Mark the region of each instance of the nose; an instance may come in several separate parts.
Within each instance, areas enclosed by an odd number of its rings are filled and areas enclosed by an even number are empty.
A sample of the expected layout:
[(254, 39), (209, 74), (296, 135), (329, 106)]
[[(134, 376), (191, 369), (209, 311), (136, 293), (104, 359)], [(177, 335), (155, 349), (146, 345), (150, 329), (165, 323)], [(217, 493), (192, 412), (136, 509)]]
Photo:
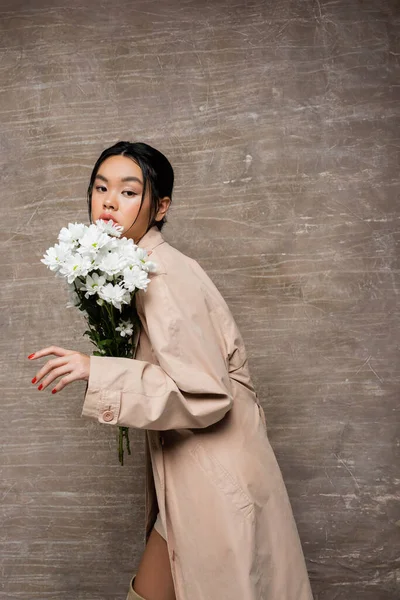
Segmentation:
[(117, 200), (116, 199), (114, 195), (114, 197), (110, 194), (106, 194), (108, 195), (103, 198), (103, 208), (107, 210), (117, 210), (118, 206)]

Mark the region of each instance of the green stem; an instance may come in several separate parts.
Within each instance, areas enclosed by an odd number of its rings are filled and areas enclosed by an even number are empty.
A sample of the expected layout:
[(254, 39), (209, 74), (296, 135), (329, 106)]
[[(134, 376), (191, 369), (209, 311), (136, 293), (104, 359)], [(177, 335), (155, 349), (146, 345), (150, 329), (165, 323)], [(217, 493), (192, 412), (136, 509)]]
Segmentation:
[(128, 427), (124, 427), (124, 434), (126, 442), (126, 446), (128, 454), (131, 455), (130, 445), (129, 434), (129, 429)]
[(121, 465), (122, 467), (123, 465), (123, 458), (124, 454), (123, 447), (123, 428), (121, 427), (119, 427), (119, 431), (118, 450), (119, 461)]
[(125, 440), (126, 448), (129, 455), (131, 455), (129, 436), (129, 427), (119, 426), (118, 452), (119, 456), (119, 461), (122, 467), (123, 466), (124, 450), (124, 438)]
[[(86, 333), (99, 351), (96, 355), (132, 358), (136, 355), (133, 340), (141, 325), (140, 321), (133, 303), (130, 307), (126, 307), (125, 313), (121, 311), (121, 319), (129, 318), (132, 320), (134, 331), (132, 339), (123, 338), (115, 331), (116, 323), (116, 310), (111, 304), (105, 303), (101, 305), (93, 305), (93, 299), (86, 299), (83, 295), (79, 294), (78, 289), (75, 287), (81, 301), (79, 308), (87, 312), (88, 331)], [(129, 436), (129, 428), (124, 426), (119, 426), (118, 437), (118, 455), (121, 466), (124, 464), (124, 451), (131, 455), (130, 441)]]

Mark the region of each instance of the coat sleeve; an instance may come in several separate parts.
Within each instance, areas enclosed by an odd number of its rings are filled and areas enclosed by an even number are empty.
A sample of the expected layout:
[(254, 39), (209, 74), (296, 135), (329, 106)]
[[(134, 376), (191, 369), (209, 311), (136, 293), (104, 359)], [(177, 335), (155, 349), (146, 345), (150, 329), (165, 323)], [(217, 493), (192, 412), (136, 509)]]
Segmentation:
[(138, 304), (138, 313), (147, 334), (158, 364), (136, 359), (90, 356), (90, 374), (83, 407), (82, 415), (94, 418), (100, 422), (138, 428), (159, 430), (206, 427), (220, 420), (231, 407), (233, 402), (228, 367), (217, 331), (203, 294), (191, 289), (183, 299), (176, 288), (166, 282), (167, 274), (160, 274), (152, 279), (146, 292), (141, 292), (141, 300)]

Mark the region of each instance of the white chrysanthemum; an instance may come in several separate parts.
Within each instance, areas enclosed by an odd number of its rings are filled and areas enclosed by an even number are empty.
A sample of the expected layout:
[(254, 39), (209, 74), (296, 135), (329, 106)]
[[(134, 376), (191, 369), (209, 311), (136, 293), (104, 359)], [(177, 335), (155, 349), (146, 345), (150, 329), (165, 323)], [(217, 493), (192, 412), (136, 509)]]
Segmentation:
[(86, 276), (92, 267), (91, 262), (89, 258), (76, 253), (67, 258), (67, 260), (61, 265), (60, 269), (60, 273), (67, 278), (68, 283), (73, 283), (76, 278), (82, 276)]
[(105, 221), (101, 219), (99, 219), (95, 222), (100, 231), (114, 237), (120, 237), (123, 231), (123, 226), (113, 223), (110, 219), (109, 221)]
[(55, 246), (49, 248), (46, 252), (43, 259), (40, 261), (45, 264), (50, 270), (55, 271), (59, 271), (62, 265), (71, 255), (71, 251), (69, 246), (63, 243), (55, 244)]
[(121, 320), (118, 327), (116, 327), (116, 331), (120, 332), (121, 337), (132, 336), (133, 334), (133, 324), (129, 321), (123, 321)]
[(104, 286), (106, 282), (106, 278), (94, 272), (92, 275), (87, 274), (85, 283), (82, 285), (82, 289), (86, 291), (85, 298), (89, 298), (89, 296), (96, 294), (101, 286)]
[(155, 263), (151, 261), (144, 261), (146, 262), (142, 263), (142, 269), (147, 272), (155, 272), (156, 270), (156, 263)]
[(132, 239), (128, 238), (120, 238), (117, 242), (116, 246), (120, 254), (124, 256), (126, 262), (124, 266), (130, 266), (136, 264), (138, 264), (137, 247), (134, 243)]
[(68, 291), (69, 300), (66, 306), (66, 308), (70, 308), (79, 306), (80, 302), (80, 299), (73, 286), (71, 286), (73, 285), (69, 286)]
[(107, 234), (103, 232), (95, 225), (90, 225), (86, 230), (84, 234), (79, 241), (80, 245), (78, 249), (78, 252), (84, 255), (88, 255), (92, 257), (96, 256), (100, 249), (109, 245), (110, 238)]
[(118, 242), (117, 238), (109, 238), (109, 243), (105, 246), (99, 249), (96, 255), (92, 255), (92, 260), (93, 270), (101, 270), (100, 263), (101, 265), (102, 261), (110, 255), (110, 253), (117, 251), (114, 245), (115, 242)]
[(123, 270), (126, 266), (127, 261), (126, 257), (122, 254), (117, 249), (113, 251), (100, 256), (95, 262), (98, 268), (99, 269), (107, 274), (107, 275), (112, 276), (121, 274)]
[(108, 283), (100, 288), (98, 292), (99, 297), (108, 303), (114, 304), (112, 305), (119, 310), (121, 310), (121, 304), (129, 304), (131, 299), (130, 295), (122, 286), (118, 284), (114, 285), (112, 283)]
[[(148, 259), (148, 252), (143, 248), (139, 248), (132, 239), (121, 237), (121, 227), (100, 219), (89, 226), (79, 223), (69, 223), (67, 227), (62, 228), (58, 236), (59, 242), (47, 250), (41, 261), (59, 276), (65, 277), (70, 285), (75, 286), (81, 299), (84, 293), (87, 301), (91, 298), (101, 305), (105, 301), (112, 304), (121, 310), (121, 305), (130, 303), (132, 296), (137, 289), (146, 290), (150, 280), (147, 275), (156, 270), (156, 264)], [(75, 295), (72, 304), (76, 305), (77, 299)]]
[(148, 254), (147, 250), (138, 247), (136, 253), (138, 261), (140, 268), (148, 272), (154, 272), (156, 268), (156, 266), (154, 262), (147, 260), (148, 258)]
[(60, 232), (58, 236), (59, 241), (64, 243), (70, 246), (75, 246), (78, 244), (80, 239), (88, 228), (85, 224), (79, 223), (69, 223), (67, 228), (63, 227)]
[(138, 247), (137, 249), (137, 253), (139, 260), (143, 260), (147, 258), (148, 256), (147, 250), (143, 248)]
[(85, 279), (80, 277), (76, 278), (73, 284), (73, 287), (77, 288), (79, 290), (85, 286)]
[(123, 285), (129, 292), (133, 292), (135, 289), (139, 289), (146, 290), (148, 284), (151, 280), (147, 277), (147, 273), (139, 268), (138, 266), (134, 266), (131, 268), (125, 268), (123, 272)]

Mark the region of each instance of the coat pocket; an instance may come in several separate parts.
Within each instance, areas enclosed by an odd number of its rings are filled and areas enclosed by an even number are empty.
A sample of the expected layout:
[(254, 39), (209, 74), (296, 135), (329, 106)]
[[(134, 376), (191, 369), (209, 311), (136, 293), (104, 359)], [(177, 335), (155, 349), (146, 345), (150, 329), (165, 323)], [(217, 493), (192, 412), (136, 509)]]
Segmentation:
[(254, 511), (254, 506), (252, 501), (242, 488), (234, 475), (225, 468), (215, 456), (211, 454), (205, 449), (203, 445), (199, 443), (195, 447), (190, 449), (190, 453), (198, 465), (207, 476), (211, 483), (220, 490), (227, 500), (229, 500), (240, 513), (246, 516), (250, 515)]

